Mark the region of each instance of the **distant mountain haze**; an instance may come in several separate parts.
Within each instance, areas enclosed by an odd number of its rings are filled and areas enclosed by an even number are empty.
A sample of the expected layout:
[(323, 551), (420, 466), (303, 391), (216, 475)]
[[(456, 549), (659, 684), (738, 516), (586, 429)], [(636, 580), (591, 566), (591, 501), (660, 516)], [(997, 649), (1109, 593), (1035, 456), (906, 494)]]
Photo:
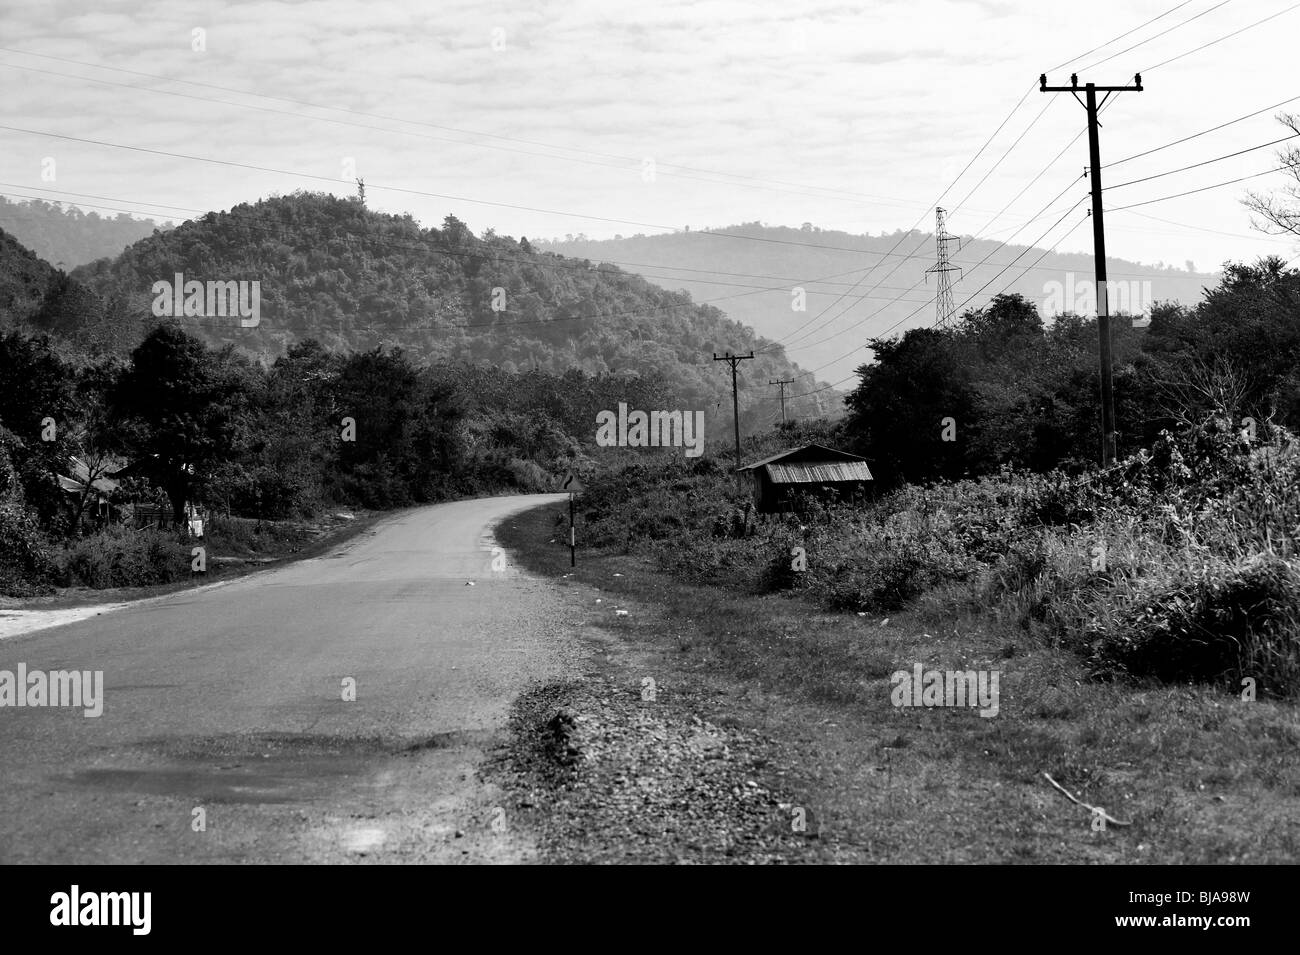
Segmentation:
[[(580, 236), (536, 243), (538, 248), (619, 265), (664, 287), (685, 290), (698, 302), (716, 301), (717, 306), (761, 335), (784, 345), (786, 357), (825, 382), (838, 382), (873, 356), (866, 343), (873, 336), (897, 336), (907, 329), (935, 324), (936, 276), (924, 274), (937, 260), (933, 233), (917, 232), (870, 236), (818, 229), (809, 224), (800, 229), (749, 223), (701, 230), (590, 241)], [(950, 274), (957, 313), (983, 306), (998, 292), (1020, 293), (1036, 305), (1045, 320), (1063, 311), (1095, 315), (1093, 256), (1084, 254), (1058, 254), (1022, 245), (999, 246), (997, 241), (965, 239), (949, 244), (951, 264), (964, 270)], [(1217, 273), (1153, 266), (1107, 257), (1108, 276), (1112, 283), (1111, 314), (1148, 312), (1153, 302), (1172, 301), (1191, 306), (1220, 281)], [(804, 378), (791, 392), (803, 390)]]
[(96, 211), (84, 212), (76, 207), (36, 200), (16, 202), (0, 196), (0, 227), (46, 262), (66, 271), (103, 257), (118, 255), (130, 244), (153, 233), (155, 229), (170, 228), (170, 224), (135, 218), (125, 213), (102, 215)]

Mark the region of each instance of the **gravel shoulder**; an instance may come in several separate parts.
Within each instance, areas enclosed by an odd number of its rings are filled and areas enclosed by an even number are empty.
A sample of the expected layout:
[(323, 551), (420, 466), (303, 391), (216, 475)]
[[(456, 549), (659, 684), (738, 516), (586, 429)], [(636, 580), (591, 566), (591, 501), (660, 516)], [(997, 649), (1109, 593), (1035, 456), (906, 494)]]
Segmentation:
[(834, 860), (844, 856), (845, 849), (823, 835), (818, 815), (799, 796), (797, 757), (755, 717), (756, 699), (729, 679), (704, 680), (680, 667), (660, 642), (632, 640), (627, 621), (645, 621), (655, 613), (650, 605), (615, 594), (595, 582), (611, 574), (602, 564), (569, 575), (567, 550), (549, 544), (550, 508), (528, 512), (498, 533), (515, 558), (535, 573), (549, 573), (561, 587), (566, 629), (579, 635), (590, 649), (586, 667), (577, 679), (546, 683), (518, 697), (513, 710), (507, 740), (489, 755), (483, 778), (501, 788), (521, 823), (535, 834), (539, 862), (569, 864), (774, 864)]

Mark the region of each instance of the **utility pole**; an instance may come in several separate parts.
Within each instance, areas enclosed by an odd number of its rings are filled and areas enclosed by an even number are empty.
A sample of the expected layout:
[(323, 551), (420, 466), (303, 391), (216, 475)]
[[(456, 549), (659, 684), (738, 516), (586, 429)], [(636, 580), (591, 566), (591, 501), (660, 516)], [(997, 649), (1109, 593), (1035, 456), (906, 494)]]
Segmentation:
[(936, 231), (937, 261), (936, 265), (926, 270), (926, 274), (937, 273), (938, 283), (936, 298), (936, 308), (937, 326), (942, 329), (951, 328), (955, 322), (955, 307), (948, 272), (963, 271), (958, 267), (951, 266), (949, 260), (948, 243), (956, 241), (960, 250), (960, 240), (947, 233), (945, 222), (945, 209), (936, 206)]
[[(1102, 198), (1098, 113), (1112, 93), (1143, 90), (1140, 74), (1135, 74), (1133, 86), (1098, 86), (1090, 82), (1084, 85), (1085, 100), (1079, 100), (1086, 108), (1088, 119), (1090, 171), (1098, 329), (1100, 348), (1100, 371), (1102, 414), (1102, 465), (1107, 467), (1114, 463), (1116, 456), (1116, 430), (1113, 379), (1112, 333), (1109, 314)], [(1048, 87), (1045, 74), (1040, 74), (1040, 92), (1070, 92), (1078, 100), (1079, 84), (1077, 74), (1072, 74), (1070, 87)], [(1099, 105), (1096, 95), (1099, 91), (1107, 94)]]
[(738, 410), (738, 401), (737, 368), (740, 361), (745, 360), (751, 360), (755, 357), (752, 351), (746, 356), (734, 355), (729, 352), (722, 356), (718, 356), (715, 351), (713, 355), (713, 361), (727, 361), (731, 368), (733, 391), (733, 411), (735, 434), (735, 453), (737, 481), (740, 481), (739, 470), (741, 466), (741, 452)]
[(769, 380), (769, 386), (776, 385), (780, 386), (781, 419), (783, 426), (786, 422), (785, 395), (785, 386), (793, 383), (795, 379), (783, 380), (773, 381)]

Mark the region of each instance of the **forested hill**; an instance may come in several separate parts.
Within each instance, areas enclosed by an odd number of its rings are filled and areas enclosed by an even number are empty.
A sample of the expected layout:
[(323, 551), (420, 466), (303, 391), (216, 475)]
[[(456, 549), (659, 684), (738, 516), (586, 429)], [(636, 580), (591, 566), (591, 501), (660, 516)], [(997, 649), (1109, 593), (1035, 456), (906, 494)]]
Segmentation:
[(166, 226), (151, 219), (138, 219), (124, 213), (113, 216), (102, 216), (95, 211), (85, 212), (73, 206), (65, 206), (39, 200), (13, 201), (0, 196), (0, 226), (39, 257), (61, 269), (68, 269), (119, 253), (128, 245)]
[[(373, 213), (356, 200), (301, 192), (206, 215), (134, 243), (119, 256), (76, 269), (74, 277), (99, 293), (108, 306), (109, 320), (137, 341), (154, 322), (152, 285), (181, 273), (186, 281), (260, 281), (260, 323), (242, 328), (236, 318), (189, 317), (184, 323), (211, 343), (228, 343), (269, 358), (297, 341), (314, 337), (331, 350), (351, 351), (400, 346), (416, 359), (490, 361), (508, 370), (536, 367), (557, 374), (576, 367), (590, 373), (660, 374), (680, 400), (713, 411), (729, 396), (730, 379), (711, 353), (756, 351), (758, 359), (741, 363), (742, 407), (765, 422), (780, 412), (768, 379), (794, 377), (801, 373), (778, 354), (763, 353), (764, 340), (714, 307), (693, 304), (687, 292), (665, 290), (617, 267), (533, 250), (528, 242), (486, 232), (479, 238), (451, 215), (440, 228), (422, 228), (412, 217)], [(839, 403), (832, 391), (822, 391), (802, 413), (837, 412)]]
[(56, 279), (58, 272), (10, 234), (0, 228), (0, 330), (4, 330), (33, 315), (40, 307), (42, 301)]

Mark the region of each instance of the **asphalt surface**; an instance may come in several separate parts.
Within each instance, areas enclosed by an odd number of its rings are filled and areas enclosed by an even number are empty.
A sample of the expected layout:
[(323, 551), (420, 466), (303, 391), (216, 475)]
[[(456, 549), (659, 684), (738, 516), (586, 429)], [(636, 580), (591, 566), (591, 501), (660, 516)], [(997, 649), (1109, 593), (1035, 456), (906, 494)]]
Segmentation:
[[(558, 625), (558, 596), (545, 582), (516, 570), (495, 546), (489, 528), (509, 515), (564, 495), (492, 497), (405, 511), (322, 557), (219, 585), (131, 605), (82, 621), (0, 640), (0, 669), (104, 671), (103, 714), (91, 719), (74, 707), (0, 707), (0, 863), (323, 862), (515, 862), (532, 858), (531, 841), (496, 804), (497, 793), (477, 779), (474, 768), (505, 723), (511, 700), (531, 683), (570, 676), (578, 651)], [(355, 700), (345, 700), (349, 681), (355, 681)]]

